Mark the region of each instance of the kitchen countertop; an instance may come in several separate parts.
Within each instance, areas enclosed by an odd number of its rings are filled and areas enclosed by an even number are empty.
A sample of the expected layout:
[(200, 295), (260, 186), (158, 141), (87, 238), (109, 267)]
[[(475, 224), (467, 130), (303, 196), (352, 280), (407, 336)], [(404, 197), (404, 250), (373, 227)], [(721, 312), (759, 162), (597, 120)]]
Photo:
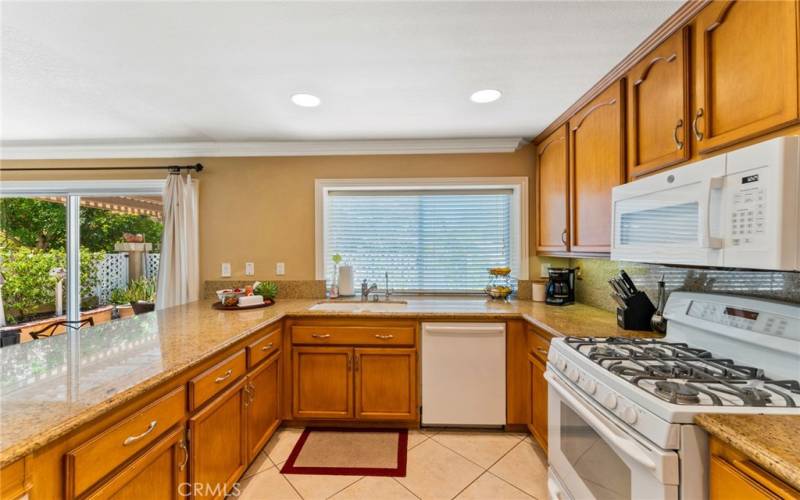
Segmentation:
[(757, 464), (794, 487), (800, 490), (800, 449), (797, 445), (800, 432), (800, 416), (786, 415), (747, 415), (701, 414), (695, 417), (695, 422), (714, 436), (745, 454)]
[(126, 319), (114, 321), (82, 330), (70, 346), (67, 334), (0, 349), (0, 467), (5, 465), (47, 444), (111, 410), (145, 393), (160, 383), (196, 365), (248, 335), (285, 317), (375, 317), (386, 318), (499, 320), (521, 318), (555, 335), (574, 336), (656, 336), (651, 333), (625, 331), (617, 327), (613, 313), (580, 304), (558, 307), (528, 301), (494, 302), (479, 298), (406, 297), (407, 305), (402, 311), (366, 312), (312, 311), (308, 309), (321, 300), (303, 299), (281, 300), (271, 307), (241, 311), (219, 311), (211, 308), (211, 300), (200, 301)]

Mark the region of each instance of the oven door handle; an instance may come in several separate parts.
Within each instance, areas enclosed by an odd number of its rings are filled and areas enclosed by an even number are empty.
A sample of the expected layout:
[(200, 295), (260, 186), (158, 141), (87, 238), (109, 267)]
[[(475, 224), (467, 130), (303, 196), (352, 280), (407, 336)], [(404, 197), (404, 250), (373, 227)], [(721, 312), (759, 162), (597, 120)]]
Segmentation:
[(591, 409), (586, 409), (586, 403), (580, 401), (568, 388), (564, 387), (562, 382), (550, 371), (546, 371), (544, 375), (552, 388), (558, 392), (559, 396), (566, 400), (570, 405), (574, 411), (578, 413), (581, 417), (586, 419), (595, 430), (626, 455), (648, 469), (657, 474), (658, 469), (657, 466), (650, 457), (641, 451), (641, 449), (626, 436), (621, 436), (618, 431), (614, 429), (597, 417)]

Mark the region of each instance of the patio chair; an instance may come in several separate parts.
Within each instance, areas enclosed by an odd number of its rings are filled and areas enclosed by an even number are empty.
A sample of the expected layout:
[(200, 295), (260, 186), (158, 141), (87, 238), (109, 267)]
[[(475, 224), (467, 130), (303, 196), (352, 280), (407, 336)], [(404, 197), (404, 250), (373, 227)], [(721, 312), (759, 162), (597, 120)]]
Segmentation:
[(52, 337), (60, 327), (79, 329), (85, 326), (94, 326), (94, 320), (91, 316), (78, 321), (60, 320), (50, 324), (41, 330), (27, 333), (35, 340), (37, 340), (41, 337)]

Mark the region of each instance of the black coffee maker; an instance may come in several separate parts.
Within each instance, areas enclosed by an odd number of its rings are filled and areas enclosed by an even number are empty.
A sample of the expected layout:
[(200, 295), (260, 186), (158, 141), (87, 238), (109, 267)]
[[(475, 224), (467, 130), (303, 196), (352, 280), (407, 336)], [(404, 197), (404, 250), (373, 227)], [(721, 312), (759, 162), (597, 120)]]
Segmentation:
[(574, 303), (575, 274), (575, 270), (570, 268), (551, 268), (548, 270), (549, 280), (546, 289), (546, 294), (545, 303), (552, 305), (565, 305)]

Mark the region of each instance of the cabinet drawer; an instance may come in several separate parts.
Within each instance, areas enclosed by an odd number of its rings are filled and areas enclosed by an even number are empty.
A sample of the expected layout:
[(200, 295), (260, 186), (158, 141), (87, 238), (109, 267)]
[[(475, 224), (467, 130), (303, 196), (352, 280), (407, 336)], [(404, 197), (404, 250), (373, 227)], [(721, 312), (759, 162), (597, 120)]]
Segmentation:
[(528, 327), (527, 340), (529, 352), (536, 356), (541, 362), (546, 362), (550, 343), (551, 336), (532, 327)]
[(270, 356), (281, 347), (282, 335), (280, 326), (264, 335), (254, 342), (247, 346), (247, 355), (248, 367), (252, 368), (262, 361)]
[(245, 351), (241, 350), (189, 381), (189, 396), (190, 410), (194, 410), (223, 390), (231, 385), (246, 373), (246, 360)]
[(326, 326), (293, 326), (292, 331), (292, 340), (294, 344), (333, 345), (414, 345), (415, 339), (415, 327), (400, 327), (394, 326), (390, 327), (372, 326), (357, 327), (353, 326)]
[(181, 386), (168, 394), (71, 451), (66, 454), (67, 468), (67, 492), (70, 497), (77, 497), (110, 472), (156, 440), (186, 416), (186, 389)]

